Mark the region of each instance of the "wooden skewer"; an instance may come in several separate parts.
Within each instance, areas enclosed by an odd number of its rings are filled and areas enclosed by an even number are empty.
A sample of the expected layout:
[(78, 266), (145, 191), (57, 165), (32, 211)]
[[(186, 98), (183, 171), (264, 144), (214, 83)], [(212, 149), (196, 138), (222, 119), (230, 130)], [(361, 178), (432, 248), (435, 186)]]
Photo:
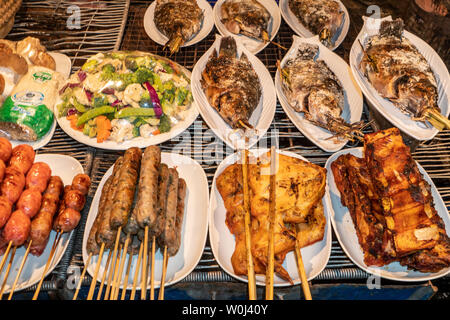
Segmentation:
[(25, 263), (29, 254), (30, 248), (31, 250), (32, 240), (30, 240), (23, 258), (19, 268), (19, 270), (17, 274), (9, 295), (7, 300), (11, 300), (13, 295), (19, 278), (21, 274)]
[(163, 263), (162, 274), (159, 292), (159, 295), (158, 300), (164, 300), (164, 291), (166, 274), (168, 262), (167, 245), (164, 246)]
[(141, 300), (145, 300), (146, 299), (147, 289), (147, 284), (148, 270), (147, 266), (148, 256), (148, 234), (149, 230), (148, 226), (145, 226), (144, 242), (143, 263), (143, 267), (141, 281)]
[(37, 298), (48, 269), (52, 260), (57, 247), (58, 247), (61, 237), (63, 233), (59, 230), (58, 232), (53, 243), (46, 265), (45, 265), (43, 273), (37, 288), (36, 287), (35, 293), (32, 299), (33, 300), (37, 300)]
[(245, 217), (244, 221), (245, 229), (246, 253), (247, 259), (248, 290), (249, 294), (249, 300), (256, 300), (256, 288), (254, 268), (253, 259), (251, 251), (250, 221), (249, 203), (248, 176), (247, 168), (248, 160), (247, 162), (248, 154), (247, 156), (248, 150), (244, 149), (242, 153), (242, 164), (243, 182), (244, 204), (244, 209)]
[(128, 281), (131, 267), (131, 263), (134, 253), (134, 248), (132, 248), (132, 250), (129, 256), (127, 266), (125, 278), (122, 285), (122, 289), (121, 300), (124, 300), (126, 291), (128, 286)]
[(155, 260), (155, 255), (156, 241), (155, 236), (153, 236), (152, 241), (151, 263), (151, 269), (150, 280), (151, 284), (150, 293), (150, 300), (154, 300), (154, 289), (155, 291), (154, 284), (154, 278)]
[(118, 229), (117, 235), (116, 236), (115, 243), (113, 251), (113, 261), (108, 277), (107, 284), (107, 288), (105, 294), (104, 300), (108, 300), (112, 284), (112, 280), (114, 275), (115, 267), (117, 263), (117, 257), (119, 256), (118, 249), (120, 237), (121, 227), (121, 225)]
[(103, 290), (104, 282), (106, 278), (106, 276), (108, 272), (111, 260), (112, 254), (112, 250), (109, 250), (109, 252), (105, 268), (103, 273), (101, 282), (97, 296), (97, 300), (100, 300), (101, 295)]
[(134, 276), (132, 289), (130, 297), (130, 300), (134, 300), (135, 296), (137, 282), (139, 271), (141, 267), (141, 263), (143, 250), (143, 244), (141, 241), (139, 251), (137, 265), (136, 263), (136, 268)]
[(311, 295), (310, 290), (305, 271), (301, 253), (299, 243), (298, 245), (298, 240), (296, 240), (295, 245), (295, 253), (297, 258), (297, 262), (298, 272), (300, 276), (301, 280), (301, 284), (303, 291), (306, 300), (312, 300), (312, 296)]
[(0, 264), (0, 275), (2, 272), (7, 259), (7, 257), (9, 254), (9, 252), (12, 246), (12, 239), (8, 244), (7, 248), (3, 256), (2, 260)]
[(89, 253), (89, 255), (85, 266), (83, 270), (78, 283), (77, 286), (75, 293), (73, 297), (73, 300), (76, 300), (81, 286), (81, 284), (83, 280), (89, 264), (92, 257), (92, 253)]
[(266, 300), (273, 300), (273, 290), (274, 268), (274, 225), (276, 205), (276, 168), (276, 151), (274, 146), (272, 146), (271, 149), (270, 177), (270, 191), (269, 214), (269, 232), (268, 261), (268, 265), (266, 271)]
[(114, 271), (114, 274), (111, 286), (110, 294), (108, 298), (108, 300), (112, 300), (114, 299), (115, 291), (116, 287), (115, 284), (117, 280), (119, 271), (119, 267), (121, 259), (124, 253), (123, 252), (123, 246), (124, 245), (120, 244), (117, 256), (117, 259)]
[(9, 260), (7, 268), (5, 274), (4, 280), (2, 284), (2, 287), (0, 291), (0, 299), (1, 301), (4, 292), (6, 283), (9, 276), (10, 271), (17, 247), (15, 246), (14, 246), (12, 251), (11, 252), (10, 260)]
[(116, 300), (117, 300), (120, 289), (119, 287), (122, 279), (123, 271), (125, 263), (125, 260), (127, 255), (128, 247), (130, 240), (130, 235), (128, 234), (126, 239), (125, 242), (121, 260), (120, 262), (119, 271), (115, 285), (115, 287), (113, 299)]
[(102, 242), (99, 254), (98, 255), (98, 259), (94, 273), (91, 283), (87, 298), (87, 300), (92, 300), (94, 292), (96, 286), (97, 278), (103, 255), (103, 253), (105, 248), (105, 244), (106, 243)]

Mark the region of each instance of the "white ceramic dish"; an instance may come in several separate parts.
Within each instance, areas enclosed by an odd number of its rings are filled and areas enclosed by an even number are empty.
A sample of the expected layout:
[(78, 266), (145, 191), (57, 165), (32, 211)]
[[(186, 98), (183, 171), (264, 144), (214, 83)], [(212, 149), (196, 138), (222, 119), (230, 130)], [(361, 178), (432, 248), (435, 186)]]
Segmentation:
[[(208, 200), (208, 182), (204, 171), (198, 163), (190, 158), (185, 156), (173, 153), (162, 153), (161, 161), (171, 167), (176, 167), (180, 177), (186, 181), (187, 189), (187, 193), (185, 203), (185, 211), (182, 229), (182, 239), (180, 248), (177, 254), (169, 259), (168, 262), (165, 284), (169, 285), (173, 284), (181, 280), (185, 277), (194, 269), (201, 257), (206, 241), (208, 226), (207, 212)], [(88, 255), (86, 248), (86, 244), (89, 233), (98, 211), (98, 206), (103, 186), (109, 176), (112, 175), (113, 165), (104, 175), (98, 187), (95, 195), (93, 199), (87, 220), (83, 240), (83, 260), (86, 265)], [(155, 256), (155, 287), (159, 288), (162, 271), (163, 254), (159, 249)], [(108, 253), (106, 249), (99, 270), (97, 281), (101, 281), (102, 276), (105, 269)], [(89, 265), (87, 268), (88, 273), (93, 277), (98, 259), (98, 255), (92, 257)], [(134, 275), (137, 263), (138, 255), (137, 252), (133, 257), (130, 271), (130, 275)], [(134, 277), (130, 276), (127, 288), (131, 289)], [(125, 275), (124, 271), (121, 280), (121, 288)]]
[[(431, 126), (431, 124), (412, 120), (410, 116), (401, 112), (396, 106), (387, 99), (383, 99), (358, 68), (363, 55), (361, 45), (366, 43), (367, 38), (378, 33), (381, 21), (393, 19), (389, 16), (382, 19), (376, 19), (363, 17), (364, 24), (360, 32), (353, 43), (349, 56), (350, 66), (355, 79), (370, 104), (375, 108), (391, 123), (405, 133), (418, 140), (430, 140), (438, 133), (437, 129)], [(426, 42), (404, 29), (403, 36), (406, 38), (415, 46), (428, 62), (435, 75), (438, 87), (438, 93), (439, 97), (438, 102), (442, 114), (448, 117), (450, 112), (449, 103), (450, 105), (450, 76), (447, 68), (437, 53)]]
[[(237, 131), (231, 128), (222, 118), (219, 114), (209, 103), (201, 86), (202, 73), (210, 56), (215, 48), (218, 53), (222, 36), (216, 34), (216, 39), (211, 47), (198, 61), (194, 67), (191, 78), (192, 91), (194, 99), (197, 103), (198, 110), (205, 121), (214, 133), (231, 148), (236, 149), (243, 143), (243, 134), (242, 130)], [(242, 53), (246, 54), (258, 76), (262, 87), (262, 95), (258, 105), (253, 112), (248, 122), (255, 128), (254, 133), (249, 139), (248, 148), (252, 147), (267, 131), (271, 124), (276, 110), (276, 93), (272, 78), (268, 70), (260, 60), (246, 49), (242, 43), (236, 37), (238, 56), (240, 57)]]
[[(282, 17), (295, 33), (301, 37), (308, 38), (315, 36), (312, 32), (303, 25), (302, 25), (298, 19), (290, 9), (288, 4), (288, 0), (280, 0), (279, 3), (280, 8)], [(344, 13), (344, 19), (341, 26), (337, 32), (334, 37), (334, 46), (329, 49), (334, 50), (342, 43), (346, 36), (348, 32), (350, 23), (350, 17), (346, 8), (342, 2), (338, 0), (335, 0), (340, 4), (341, 9)]]
[[(144, 148), (151, 145), (156, 145), (172, 139), (179, 135), (191, 125), (199, 115), (196, 105), (194, 100), (188, 110), (180, 112), (180, 116), (184, 119), (174, 124), (169, 132), (159, 134), (148, 138), (138, 137), (120, 142), (109, 140), (107, 140), (101, 143), (98, 143), (96, 138), (91, 138), (80, 131), (72, 129), (70, 125), (70, 121), (63, 117), (57, 118), (59, 126), (71, 137), (79, 142), (96, 148), (114, 150), (125, 150), (132, 147)], [(191, 72), (184, 67), (180, 66), (187, 77), (191, 77)], [(61, 99), (59, 98), (55, 106), (55, 114), (57, 114), (56, 106), (61, 103)]]
[[(66, 80), (70, 76), (71, 68), (71, 63), (70, 59), (67, 55), (55, 52), (48, 52), (54, 58), (56, 65), (56, 70), (63, 75)], [(34, 151), (46, 145), (50, 141), (53, 136), (54, 132), (56, 128), (56, 119), (54, 119), (52, 126), (47, 134), (40, 139), (36, 141), (32, 142), (27, 142), (14, 140), (10, 140), (13, 147), (14, 147), (20, 144), (28, 144), (33, 147)], [(53, 110), (53, 106), (51, 106), (50, 110)]]
[[(216, 180), (226, 167), (235, 163), (240, 159), (240, 153), (234, 153), (223, 160), (216, 171), (214, 177), (211, 191), (209, 213), (209, 236), (211, 248), (216, 259), (223, 270), (231, 276), (242, 281), (247, 282), (247, 276), (235, 275), (231, 262), (231, 257), (235, 248), (235, 239), (233, 234), (231, 234), (225, 223), (226, 215), (226, 211), (223, 200), (216, 186)], [(302, 256), (306, 274), (308, 281), (317, 276), (325, 267), (329, 259), (331, 251), (331, 227), (327, 211), (324, 207), (324, 212), (326, 219), (326, 223), (323, 240), (301, 249)], [(287, 254), (282, 266), (286, 269), (295, 285), (301, 283), (298, 273), (295, 255), (292, 251)], [(290, 283), (280, 278), (274, 273), (274, 286), (279, 287), (290, 286)], [(308, 161), (308, 160), (297, 154), (285, 151), (277, 151), (278, 153)], [(265, 276), (261, 275), (256, 275), (256, 285), (265, 285)], [(258, 156), (268, 151), (267, 149), (255, 149), (250, 151), (253, 155)]]
[[(325, 167), (327, 170), (327, 184), (325, 198), (327, 208), (337, 237), (343, 249), (350, 259), (359, 267), (365, 271), (376, 276), (392, 280), (408, 282), (421, 281), (426, 281), (442, 277), (450, 272), (450, 268), (446, 268), (436, 273), (424, 273), (407, 269), (405, 266), (401, 266), (398, 262), (394, 262), (381, 267), (371, 266), (367, 266), (364, 261), (364, 256), (357, 237), (355, 228), (351, 217), (348, 208), (341, 204), (341, 200), (340, 193), (336, 186), (331, 168), (331, 164), (341, 155), (349, 153), (355, 156), (359, 157), (363, 156), (362, 148), (352, 148), (339, 151), (331, 156), (326, 163)], [(420, 171), (424, 178), (430, 185), (435, 207), (439, 215), (444, 221), (447, 234), (450, 234), (450, 218), (446, 207), (434, 184), (429, 176), (421, 166), (417, 164)]]
[[(269, 43), (269, 42), (264, 43), (264, 42), (257, 40), (241, 34), (237, 35), (230, 32), (221, 21), (221, 7), (225, 0), (220, 0), (215, 3), (213, 10), (214, 17), (214, 21), (215, 25), (219, 32), (223, 36), (233, 36), (238, 38), (248, 50), (254, 54), (256, 54), (265, 48)], [(268, 27), (269, 37), (272, 42), (277, 33), (280, 27), (281, 21), (281, 14), (276, 2), (273, 0), (257, 0), (270, 12), (271, 16)]]
[[(37, 257), (29, 254), (25, 263), (21, 274), (18, 280), (15, 291), (22, 290), (32, 286), (40, 281), (46, 265), (56, 234), (54, 231), (52, 231), (45, 249), (41, 256)], [(35, 162), (41, 161), (47, 163), (50, 167), (52, 171), (52, 175), (59, 175), (65, 185), (70, 185), (75, 175), (84, 172), (83, 168), (77, 160), (70, 156), (53, 154), (38, 154), (35, 158)], [(19, 270), (22, 259), (26, 251), (26, 246), (21, 246), (16, 251), (12, 266), (5, 287), (5, 294), (10, 291)], [(50, 274), (60, 261), (69, 243), (72, 232), (63, 234), (57, 248), (53, 259), (47, 271), (46, 275)], [(3, 281), (7, 269), (6, 264), (0, 276)], [(7, 264), (10, 259), (8, 256)]]
[[(198, 33), (181, 46), (182, 47), (190, 46), (199, 42), (208, 36), (214, 26), (214, 22), (212, 14), (212, 9), (210, 4), (205, 0), (197, 0), (198, 6), (203, 10), (204, 16), (201, 28)], [(164, 46), (168, 40), (168, 39), (164, 34), (159, 31), (155, 24), (154, 19), (154, 13), (156, 5), (156, 1), (153, 1), (151, 5), (147, 9), (145, 13), (143, 22), (145, 31), (150, 38), (157, 43)]]
[[(343, 119), (348, 123), (353, 123), (361, 120), (363, 105), (363, 97), (359, 88), (357, 87), (346, 62), (331, 50), (322, 45), (317, 36), (310, 38), (301, 38), (294, 35), (294, 40), (292, 45), (281, 62), (282, 67), (288, 59), (296, 56), (299, 45), (304, 43), (315, 44), (319, 46), (319, 54), (316, 59), (323, 60), (332, 71), (339, 79), (343, 87), (345, 103), (342, 115)], [(339, 140), (336, 144), (333, 139), (325, 140), (333, 136), (329, 131), (313, 124), (304, 118), (304, 114), (296, 112), (290, 105), (282, 89), (280, 75), (278, 69), (275, 78), (275, 85), (279, 101), (285, 112), (294, 124), (306, 137), (323, 150), (329, 152), (334, 152), (339, 150), (346, 144), (348, 140)]]

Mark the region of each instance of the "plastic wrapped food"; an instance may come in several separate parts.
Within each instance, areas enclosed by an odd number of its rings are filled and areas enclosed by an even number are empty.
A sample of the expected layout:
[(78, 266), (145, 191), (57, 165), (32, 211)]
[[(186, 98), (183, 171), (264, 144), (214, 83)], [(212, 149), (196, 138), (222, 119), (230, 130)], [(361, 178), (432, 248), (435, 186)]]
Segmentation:
[(160, 133), (169, 132), (175, 123), (183, 120), (184, 112), (190, 108), (193, 100), (190, 85), (190, 80), (182, 67), (165, 58), (142, 52), (124, 52), (101, 53), (97, 54), (87, 60), (80, 70), (73, 74), (60, 92), (61, 103), (57, 106), (58, 117), (66, 117), (71, 123), (71, 128), (80, 131), (91, 138), (96, 138), (99, 143), (109, 140), (118, 143), (138, 137), (146, 138)]
[(27, 74), (23, 76), (11, 92), (11, 94), (5, 101), (0, 109), (0, 135), (9, 139), (23, 141), (35, 141), (43, 137), (50, 129), (54, 121), (53, 110), (58, 94), (58, 90), (64, 79), (62, 75), (57, 72), (44, 67), (31, 66), (28, 70)]

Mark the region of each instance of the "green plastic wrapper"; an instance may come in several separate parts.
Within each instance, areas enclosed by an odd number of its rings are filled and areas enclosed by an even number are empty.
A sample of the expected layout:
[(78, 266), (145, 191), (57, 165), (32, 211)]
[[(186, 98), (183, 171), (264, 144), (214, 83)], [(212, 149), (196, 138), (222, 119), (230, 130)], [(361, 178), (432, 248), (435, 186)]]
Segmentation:
[(35, 141), (40, 139), (49, 132), (53, 124), (54, 116), (52, 111), (58, 94), (58, 89), (63, 80), (62, 76), (58, 72), (42, 67), (31, 67), (26, 75), (22, 77), (0, 109), (0, 135), (13, 140), (26, 141)]

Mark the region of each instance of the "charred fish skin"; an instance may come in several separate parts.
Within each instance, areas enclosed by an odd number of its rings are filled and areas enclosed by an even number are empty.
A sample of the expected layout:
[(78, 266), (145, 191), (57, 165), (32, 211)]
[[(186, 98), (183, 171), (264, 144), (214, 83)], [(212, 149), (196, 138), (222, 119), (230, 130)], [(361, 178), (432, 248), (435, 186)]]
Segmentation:
[(165, 46), (169, 46), (172, 53), (177, 51), (182, 45), (194, 36), (200, 31), (202, 24), (204, 15), (196, 0), (156, 0), (156, 3), (154, 15), (154, 22), (159, 31), (169, 38), (169, 39)]
[(347, 124), (342, 117), (345, 101), (344, 91), (339, 79), (329, 68), (324, 61), (317, 59), (319, 49), (318, 45), (304, 43), (299, 46), (295, 57), (287, 60), (284, 67), (280, 69), (281, 81), (283, 91), (287, 99), (289, 104), (295, 111), (304, 113), (305, 119), (320, 127), (328, 130), (337, 136), (344, 135), (346, 138), (353, 139), (352, 134), (360, 134), (360, 129), (363, 123)]
[(393, 21), (381, 21), (379, 34), (372, 36), (367, 40), (360, 66), (360, 70), (379, 94), (390, 101), (405, 114), (409, 114), (413, 120), (425, 121), (427, 117), (434, 126), (436, 122), (428, 116), (437, 117), (437, 122), (446, 122), (440, 114), (441, 110), (438, 105), (438, 94), (436, 78), (428, 62), (418, 50), (403, 34), (403, 22), (400, 18)]
[(269, 41), (270, 36), (269, 35), (268, 28), (271, 17), (270, 13), (262, 4), (255, 0), (226, 0), (221, 7), (221, 21), (230, 32), (236, 34), (241, 34), (264, 42)]
[(337, 1), (331, 0), (289, 0), (288, 5), (290, 9), (301, 23), (314, 34), (318, 35), (323, 44), (328, 47), (331, 47), (335, 44), (333, 40), (336, 34), (339, 30), (344, 20), (344, 13), (341, 9), (340, 5)]
[(261, 84), (258, 76), (248, 58), (244, 53), (238, 58), (237, 55), (237, 46), (234, 37), (223, 37), (221, 40), (219, 55), (215, 49), (207, 62), (202, 74), (201, 84), (209, 103), (233, 129), (246, 127), (253, 112), (258, 105), (262, 94)]

